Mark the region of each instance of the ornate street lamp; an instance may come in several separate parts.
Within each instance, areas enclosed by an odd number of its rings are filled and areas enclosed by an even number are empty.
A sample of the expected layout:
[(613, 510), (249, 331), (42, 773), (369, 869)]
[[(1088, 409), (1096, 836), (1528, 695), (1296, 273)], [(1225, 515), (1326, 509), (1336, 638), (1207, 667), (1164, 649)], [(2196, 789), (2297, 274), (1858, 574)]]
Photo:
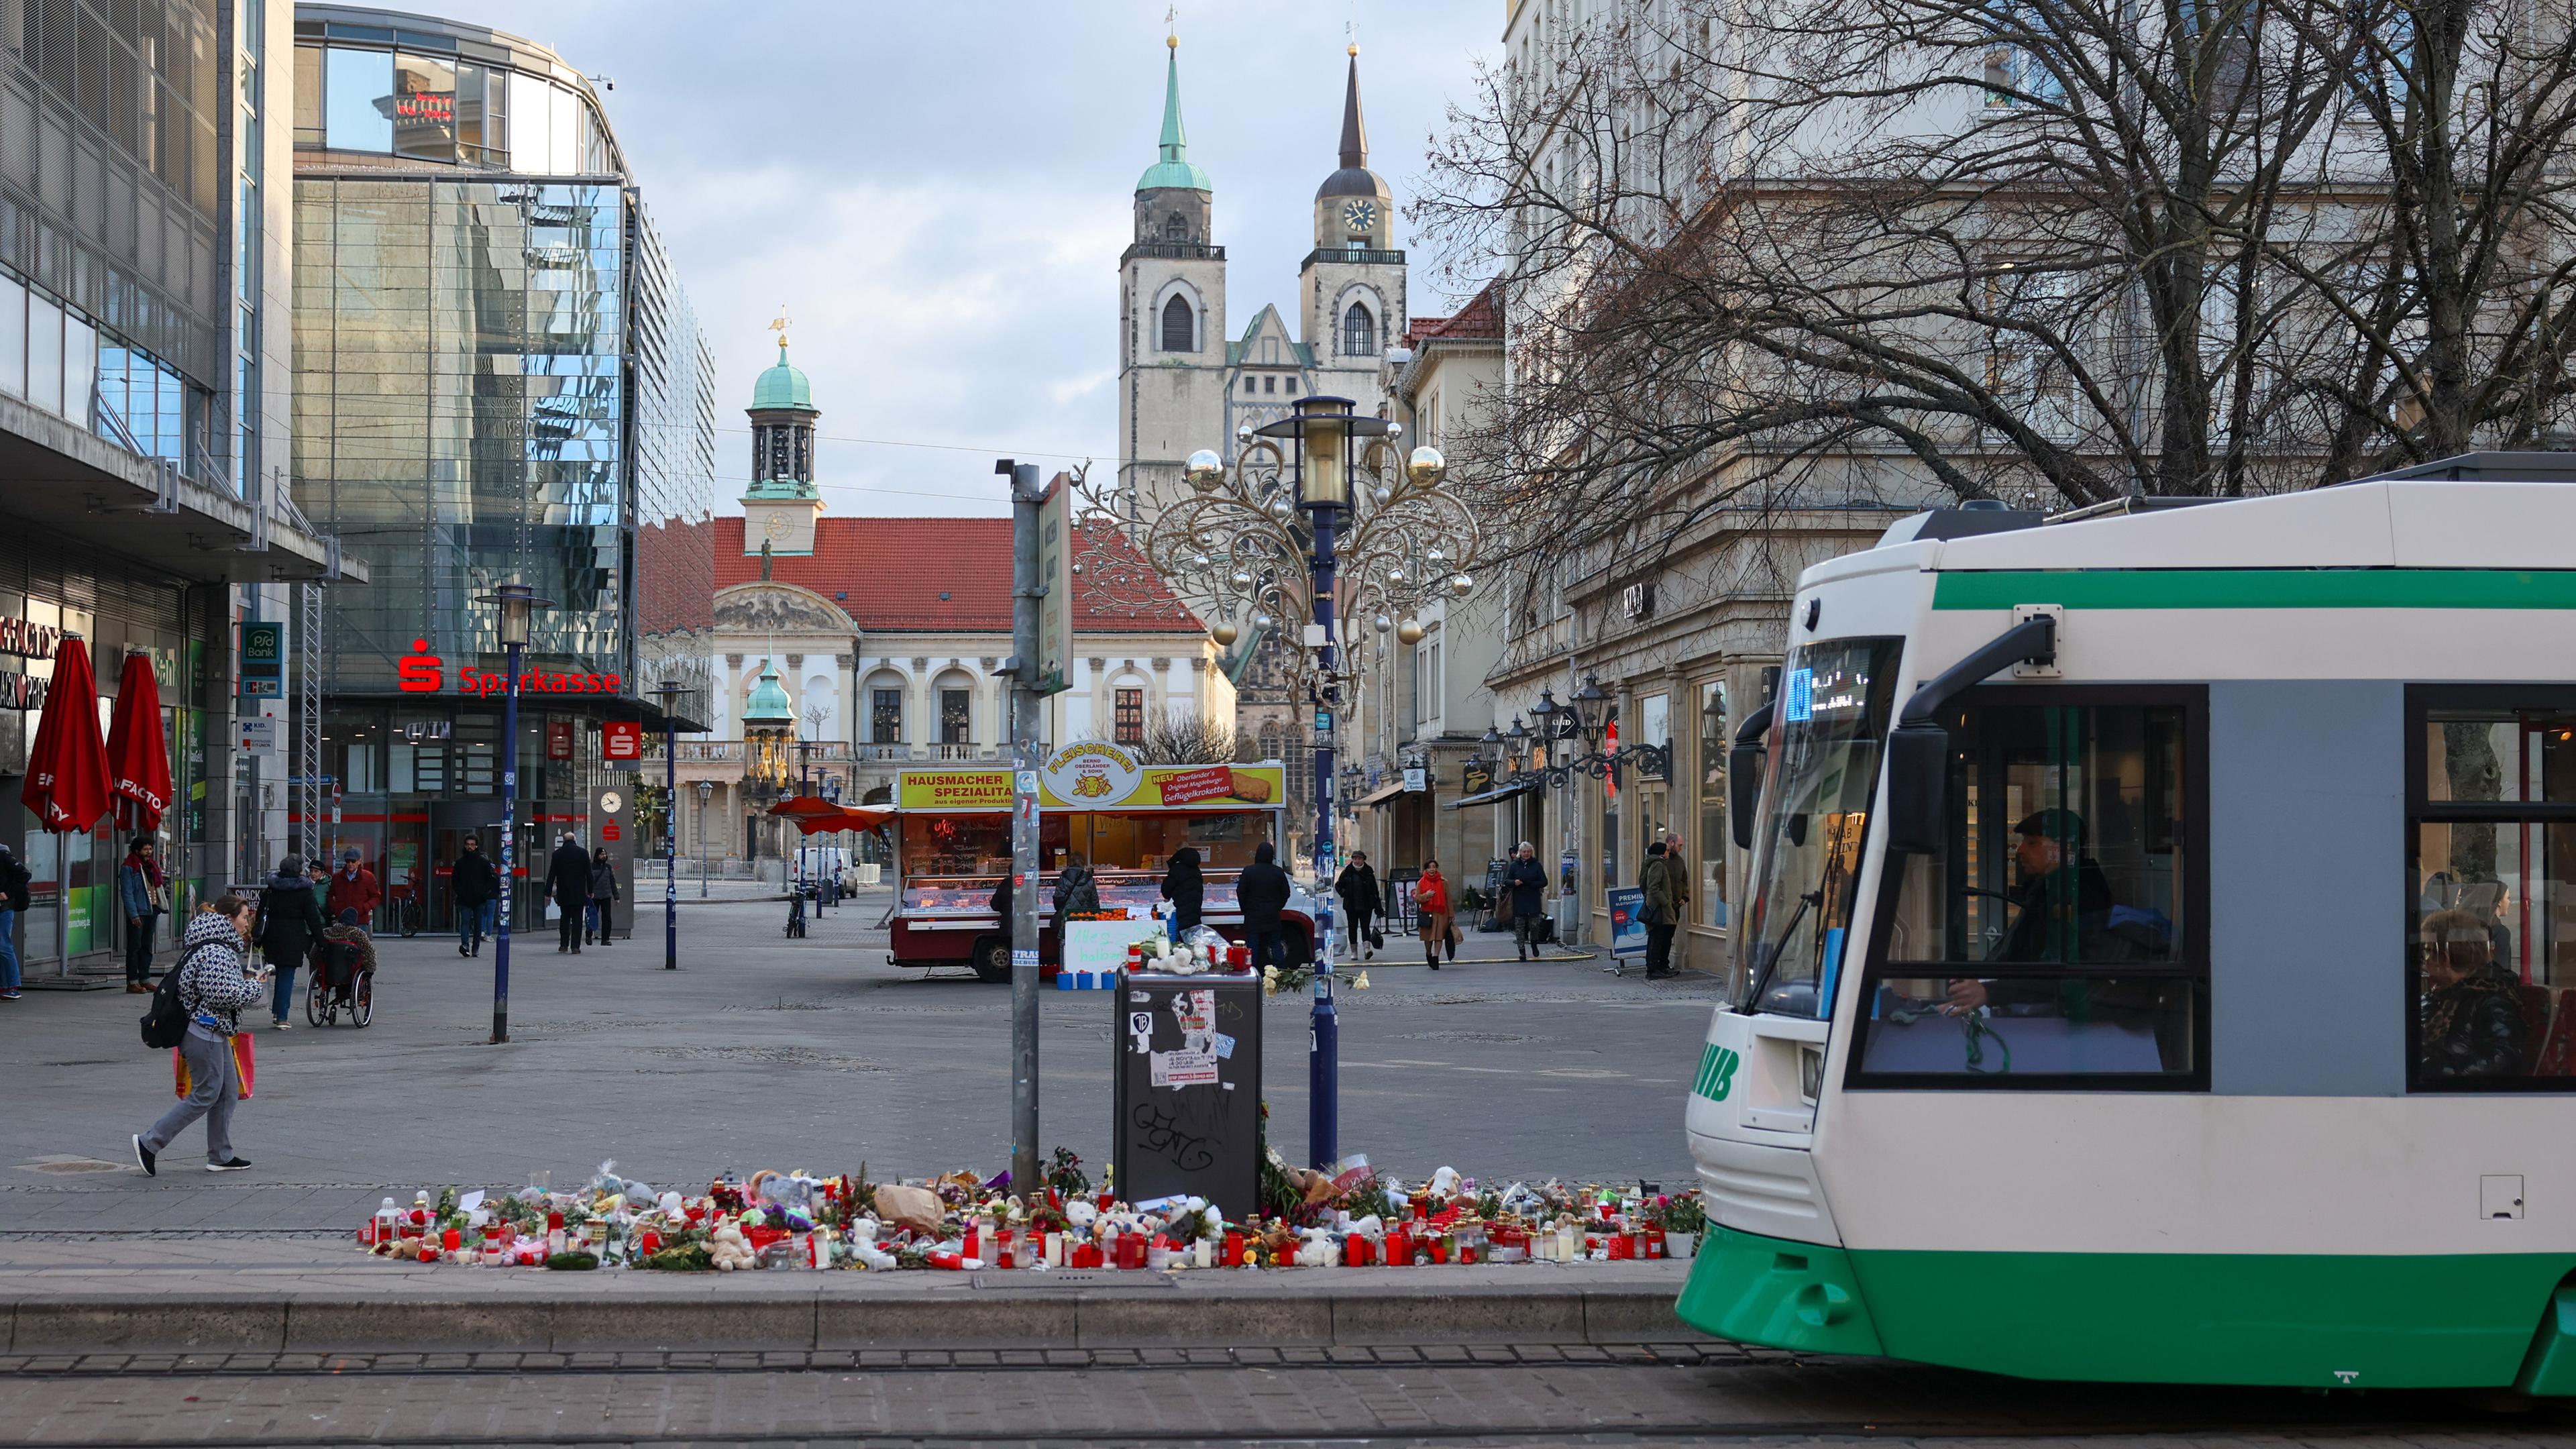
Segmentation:
[(498, 637), (505, 654), (505, 691), (501, 788), (504, 812), (500, 863), (500, 896), (496, 922), (492, 1044), (507, 1043), (509, 966), (516, 854), (515, 810), (517, 789), (518, 710), (523, 654), (531, 639), (533, 611), (553, 606), (554, 601), (541, 599), (526, 584), (514, 583), (499, 585), (493, 594), (478, 596), (477, 601), (498, 606)]
[[(1210, 449), (1192, 453), (1182, 469), (1187, 491), (1151, 520), (1138, 549), (1094, 549), (1088, 579), (1099, 597), (1140, 607), (1165, 580), (1194, 600), (1212, 600), (1210, 635), (1222, 647), (1232, 646), (1245, 632), (1277, 638), (1292, 695), (1313, 707), (1314, 873), (1323, 914), (1317, 923), (1310, 1065), (1310, 1152), (1315, 1167), (1330, 1168), (1337, 1155), (1337, 1037), (1331, 883), (1335, 874), (1335, 747), (1341, 700), (1395, 643), (1411, 646), (1426, 634), (1418, 615), (1429, 603), (1469, 595), (1483, 534), (1467, 504), (1445, 488), (1446, 462), (1434, 447), (1399, 453), (1400, 424), (1355, 413), (1351, 399), (1318, 395), (1299, 400), (1288, 415), (1263, 427), (1240, 427), (1232, 465)], [(1122, 523), (1114, 499), (1084, 494), (1077, 523), (1105, 535)]]

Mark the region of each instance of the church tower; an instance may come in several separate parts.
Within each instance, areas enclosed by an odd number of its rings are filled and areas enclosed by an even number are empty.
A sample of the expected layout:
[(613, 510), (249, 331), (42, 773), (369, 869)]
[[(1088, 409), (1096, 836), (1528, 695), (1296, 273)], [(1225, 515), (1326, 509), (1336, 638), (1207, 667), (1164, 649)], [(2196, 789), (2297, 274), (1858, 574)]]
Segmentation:
[(1225, 253), (1212, 239), (1212, 187), (1205, 171), (1187, 160), (1177, 67), (1177, 35), (1167, 36), (1167, 80), (1157, 162), (1142, 174), (1134, 194), (1134, 239), (1121, 257), (1119, 413), (1120, 490), (1132, 517), (1150, 518), (1182, 489), (1181, 464), (1196, 448), (1212, 446), (1224, 413), (1226, 384)]
[(1348, 47), (1349, 66), (1339, 145), (1339, 167), (1320, 185), (1314, 201), (1314, 247), (1300, 268), (1304, 339), (1314, 355), (1318, 386), (1327, 393), (1353, 398), (1363, 414), (1379, 412), (1384, 400), (1382, 359), (1387, 348), (1402, 337), (1405, 326), (1406, 256), (1392, 241), (1393, 200), (1385, 181), (1369, 169), (1357, 67), (1358, 45)]
[(824, 505), (814, 478), (816, 409), (807, 376), (788, 362), (788, 338), (781, 318), (778, 362), (758, 376), (748, 413), (753, 435), (752, 481), (742, 501), (745, 511), (744, 550), (747, 555), (760, 553), (765, 544), (776, 555), (809, 555), (814, 553), (817, 524)]

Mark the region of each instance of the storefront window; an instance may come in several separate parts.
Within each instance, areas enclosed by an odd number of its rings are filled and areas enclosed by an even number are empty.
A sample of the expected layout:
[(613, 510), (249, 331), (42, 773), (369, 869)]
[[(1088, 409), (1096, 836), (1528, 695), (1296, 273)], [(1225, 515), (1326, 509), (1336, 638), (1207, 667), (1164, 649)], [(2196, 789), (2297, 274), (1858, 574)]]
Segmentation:
[(1719, 927), (1727, 925), (1726, 866), (1729, 841), (1726, 766), (1730, 743), (1724, 682), (1708, 681), (1700, 686), (1697, 745), (1699, 780), (1698, 846), (1700, 914), (1703, 924)]
[(402, 52), (394, 57), (392, 96), (392, 146), (396, 154), (419, 159), (454, 161), (456, 154), (457, 69), (452, 61)]

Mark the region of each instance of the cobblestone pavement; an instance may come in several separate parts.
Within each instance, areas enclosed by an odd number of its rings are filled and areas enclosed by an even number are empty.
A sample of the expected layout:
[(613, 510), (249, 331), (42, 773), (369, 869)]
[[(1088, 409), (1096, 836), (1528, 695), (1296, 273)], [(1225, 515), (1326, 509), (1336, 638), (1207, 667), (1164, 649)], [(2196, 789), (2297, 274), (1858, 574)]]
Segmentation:
[[(193, 1133), (166, 1155), (158, 1180), (134, 1170), (127, 1141), (170, 1100), (170, 1064), (137, 1042), (139, 999), (112, 992), (33, 992), (0, 1008), (0, 1077), (12, 1082), (13, 1110), (0, 1116), (0, 1228), (22, 1231), (347, 1229), (385, 1192), (458, 1181), (521, 1182), (544, 1170), (561, 1186), (613, 1157), (627, 1175), (666, 1185), (727, 1168), (869, 1169), (882, 1178), (1008, 1164), (1008, 992), (954, 971), (931, 976), (886, 965), (883, 892), (816, 916), (809, 938), (783, 940), (778, 903), (692, 903), (681, 912), (681, 971), (664, 972), (656, 901), (642, 938), (566, 957), (548, 932), (516, 939), (510, 1045), (488, 1046), (493, 959), (461, 959), (451, 937), (385, 941), (375, 1025), (258, 1033), (258, 1090), (235, 1119), (236, 1144), (255, 1170), (211, 1180)], [(1456, 963), (1435, 974), (1390, 953), (1364, 964), (1371, 988), (1342, 993), (1342, 1148), (1407, 1176), (1448, 1163), (1498, 1183), (1517, 1175), (1687, 1181), (1680, 1106), (1717, 991), (1708, 977), (1653, 983), (1605, 974), (1591, 961)], [(1043, 1000), (1043, 1140), (1105, 1158), (1111, 1049), (1108, 993), (1046, 992)], [(1274, 997), (1263, 1035), (1273, 1140), (1294, 1160), (1305, 1157), (1308, 1001)]]
[(466, 1355), (246, 1361), (0, 1362), (0, 1444), (384, 1445), (547, 1444), (1259, 1445), (1325, 1443), (1409, 1446), (1821, 1443), (2248, 1445), (2531, 1446), (2569, 1443), (2576, 1417), (2556, 1406), (2506, 1411), (2444, 1395), (2348, 1396), (2030, 1384), (1902, 1366), (1691, 1346), (1536, 1350), (1480, 1345), (1399, 1350), (1259, 1350), (993, 1354), (685, 1355), (478, 1363)]

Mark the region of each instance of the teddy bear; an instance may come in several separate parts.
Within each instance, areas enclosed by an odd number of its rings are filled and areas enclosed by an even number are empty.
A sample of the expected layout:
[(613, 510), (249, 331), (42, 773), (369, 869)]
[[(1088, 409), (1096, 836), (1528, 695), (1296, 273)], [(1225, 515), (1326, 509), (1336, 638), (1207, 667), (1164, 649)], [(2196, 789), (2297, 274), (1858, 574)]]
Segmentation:
[(756, 1265), (756, 1257), (746, 1237), (738, 1227), (732, 1224), (725, 1224), (715, 1229), (708, 1246), (712, 1265), (719, 1271), (749, 1270)]

